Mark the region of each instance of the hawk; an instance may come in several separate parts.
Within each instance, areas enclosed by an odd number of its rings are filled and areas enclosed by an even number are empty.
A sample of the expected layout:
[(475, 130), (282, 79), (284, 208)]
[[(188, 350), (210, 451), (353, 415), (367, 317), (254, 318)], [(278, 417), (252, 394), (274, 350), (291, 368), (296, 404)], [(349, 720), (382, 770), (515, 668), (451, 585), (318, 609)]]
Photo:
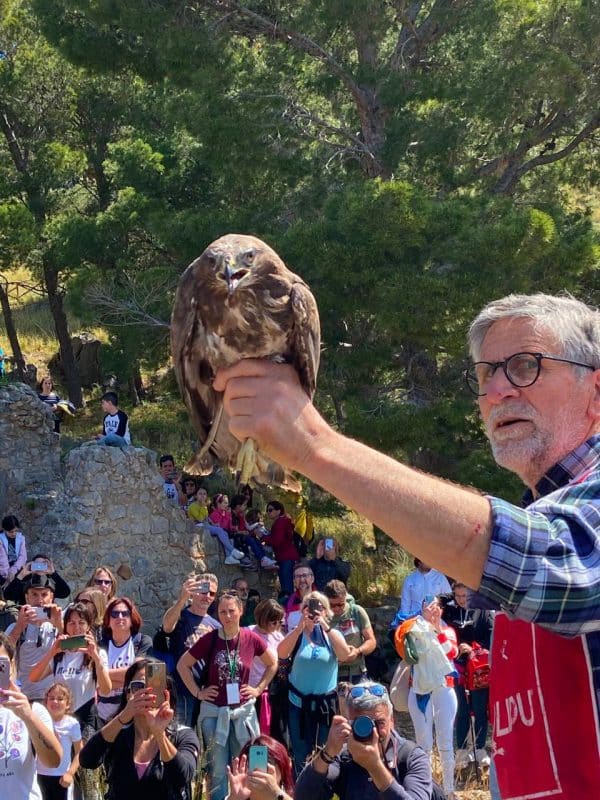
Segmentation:
[(291, 491), (300, 491), (300, 484), (294, 477), (259, 451), (251, 439), (242, 444), (230, 434), (221, 394), (213, 389), (212, 383), (218, 369), (246, 358), (264, 358), (292, 364), (298, 372), (302, 386), (311, 398), (315, 392), (320, 353), (320, 326), (317, 305), (309, 288), (300, 277), (289, 270), (276, 252), (260, 239), (248, 235), (228, 234), (211, 243), (200, 256), (187, 267), (179, 282), (171, 322), (171, 350), (178, 384), (202, 447), (185, 466), (185, 472), (194, 475), (209, 474), (217, 463), (226, 464), (240, 473), (239, 482), (244, 485), (251, 478), (258, 483), (279, 485)]

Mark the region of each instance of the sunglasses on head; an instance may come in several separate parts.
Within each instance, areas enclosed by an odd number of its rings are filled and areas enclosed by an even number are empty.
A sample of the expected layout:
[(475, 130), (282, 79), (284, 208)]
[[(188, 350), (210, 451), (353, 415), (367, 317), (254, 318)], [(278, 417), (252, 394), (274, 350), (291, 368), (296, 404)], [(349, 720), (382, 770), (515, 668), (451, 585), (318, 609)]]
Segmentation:
[(93, 580), (96, 585), (112, 585), (112, 580), (108, 579), (103, 579), (97, 578)]
[(114, 619), (121, 618), (119, 617), (127, 618), (131, 616), (131, 612), (128, 610), (118, 610), (114, 609), (110, 611), (110, 617)]
[(351, 698), (358, 698), (367, 693), (371, 694), (377, 697), (385, 697), (387, 693), (385, 687), (379, 684), (375, 684), (370, 686), (360, 685), (360, 684), (351, 687), (348, 693)]

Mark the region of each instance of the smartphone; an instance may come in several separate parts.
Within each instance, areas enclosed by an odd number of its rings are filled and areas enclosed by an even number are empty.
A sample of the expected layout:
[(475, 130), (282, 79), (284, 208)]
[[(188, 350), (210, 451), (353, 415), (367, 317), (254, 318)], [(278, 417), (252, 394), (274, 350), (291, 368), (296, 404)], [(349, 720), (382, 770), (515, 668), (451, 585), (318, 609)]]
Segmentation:
[(48, 572), (48, 562), (44, 560), (38, 560), (32, 562), (30, 566), (30, 572)]
[(152, 662), (146, 665), (145, 674), (146, 672), (146, 685), (153, 690), (156, 695), (155, 708), (159, 707), (165, 701), (166, 677), (166, 664), (163, 662)]
[(49, 608), (35, 607), (34, 609), (36, 613), (35, 621), (45, 621), (49, 618), (51, 613), (51, 609)]
[(323, 610), (323, 605), (319, 599), (315, 598), (311, 598), (308, 602), (308, 606), (309, 617), (314, 618), (315, 614)]
[(266, 746), (258, 745), (253, 745), (249, 747), (248, 758), (248, 769), (250, 772), (256, 770), (267, 772), (268, 756), (268, 751)]
[(87, 647), (87, 641), (85, 635), (74, 635), (67, 638), (59, 640), (59, 649), (63, 651), (75, 650)]
[(9, 689), (10, 677), (10, 659), (6, 656), (0, 656), (0, 689)]
[(206, 581), (204, 581), (199, 584), (198, 591), (201, 593), (209, 593), (210, 591), (210, 582)]
[(145, 689), (146, 685), (145, 681), (137, 679), (138, 680), (132, 680), (129, 685), (129, 693), (133, 694), (138, 691)]
[(334, 548), (334, 540), (331, 538), (326, 538), (325, 541), (325, 549), (329, 550), (333, 550)]

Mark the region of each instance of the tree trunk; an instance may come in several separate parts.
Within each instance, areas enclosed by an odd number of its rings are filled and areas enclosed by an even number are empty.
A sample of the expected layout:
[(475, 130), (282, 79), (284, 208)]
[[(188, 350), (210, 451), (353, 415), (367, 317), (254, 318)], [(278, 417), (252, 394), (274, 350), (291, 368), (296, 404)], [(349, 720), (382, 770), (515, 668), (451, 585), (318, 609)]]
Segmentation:
[(0, 283), (0, 307), (2, 308), (7, 336), (11, 346), (13, 355), (14, 363), (18, 375), (21, 381), (25, 382), (26, 364), (20, 346), (12, 312), (9, 301), (8, 295), (2, 283)]
[(58, 271), (48, 261), (44, 256), (43, 265), (43, 274), (51, 312), (53, 317), (55, 330), (59, 345), (62, 369), (64, 373), (69, 400), (78, 408), (84, 407), (84, 402), (79, 372), (75, 358), (61, 291), (58, 285)]

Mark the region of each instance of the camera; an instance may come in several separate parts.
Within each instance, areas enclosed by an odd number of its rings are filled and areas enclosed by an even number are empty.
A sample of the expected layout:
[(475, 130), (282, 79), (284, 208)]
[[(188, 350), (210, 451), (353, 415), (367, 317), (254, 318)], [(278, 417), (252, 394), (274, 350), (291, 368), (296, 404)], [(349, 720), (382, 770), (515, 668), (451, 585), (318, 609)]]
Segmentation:
[(308, 617), (314, 620), (317, 614), (323, 611), (323, 604), (316, 598), (311, 598), (308, 602)]
[(374, 721), (368, 716), (361, 715), (356, 717), (352, 722), (351, 725), (353, 737), (356, 741), (367, 742), (371, 740), (375, 725)]

